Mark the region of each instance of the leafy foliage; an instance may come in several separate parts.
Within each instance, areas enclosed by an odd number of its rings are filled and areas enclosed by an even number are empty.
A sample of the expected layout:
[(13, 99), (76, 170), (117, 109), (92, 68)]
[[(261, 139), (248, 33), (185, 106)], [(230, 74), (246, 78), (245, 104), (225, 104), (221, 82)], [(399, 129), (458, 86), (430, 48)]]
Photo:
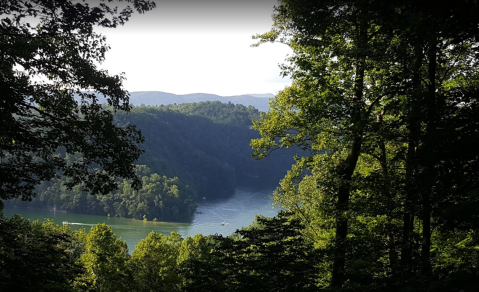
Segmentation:
[[(276, 96), (268, 113), (261, 114), (254, 126), (262, 134), (251, 142), (257, 158), (269, 157), (276, 150), (302, 148), (307, 155), (298, 157), (273, 196), (288, 212), (273, 218), (258, 217), (256, 223), (229, 236), (181, 238), (177, 233), (165, 236), (151, 232), (130, 257), (125, 243), (117, 238), (106, 224), (93, 227), (90, 233), (74, 233), (49, 224), (30, 223), (18, 217), (0, 220), (0, 281), (8, 288), (18, 285), (27, 290), (168, 291), (304, 291), (320, 289), (327, 291), (476, 291), (478, 286), (478, 155), (478, 22), (479, 7), (475, 1), (461, 0), (441, 6), (433, 1), (343, 1), (281, 0), (275, 11), (273, 30), (257, 37), (260, 42), (280, 41), (292, 47), (294, 53), (283, 67), (283, 75), (292, 77), (294, 83)], [(91, 25), (113, 27), (126, 21), (132, 9), (110, 19), (103, 13), (115, 13), (104, 4), (92, 9), (85, 3), (60, 2), (57, 7), (43, 1), (31, 3), (19, 1), (0, 4), (2, 14), (0, 47), (5, 50), (0, 68), (0, 86), (6, 96), (0, 105), (2, 128), (0, 134), (1, 198), (31, 198), (34, 185), (64, 174), (64, 185), (75, 189), (79, 204), (132, 216), (178, 216), (179, 208), (161, 206), (167, 199), (191, 212), (190, 195), (174, 176), (179, 176), (202, 195), (215, 191), (230, 193), (241, 175), (252, 178), (283, 164), (288, 154), (264, 168), (251, 168), (243, 149), (243, 140), (252, 138), (248, 120), (258, 114), (253, 108), (215, 103), (134, 108), (131, 114), (117, 113), (115, 126), (112, 111), (129, 109), (126, 93), (121, 89), (121, 76), (111, 77), (93, 64), (102, 61), (107, 48), (102, 37), (93, 33)], [(145, 186), (141, 191), (131, 163), (139, 156), (142, 137), (132, 125), (140, 127), (148, 139), (141, 162), (151, 168), (139, 167)], [(94, 200), (82, 195), (84, 191), (107, 194), (119, 185), (124, 187), (117, 193)], [(97, 95), (79, 90), (93, 90), (109, 97), (110, 110), (97, 104)], [(38, 14), (42, 16), (35, 28), (20, 20)], [(140, 13), (154, 6), (148, 1), (133, 1)], [(46, 187), (59, 198), (63, 193), (53, 184)], [(34, 82), (30, 77), (44, 75), (49, 82)], [(33, 270), (29, 279), (19, 269)], [(73, 99), (74, 92), (82, 98), (78, 105)], [(45, 269), (45, 258), (52, 262)], [(128, 180), (135, 181), (130, 190)]]
[(79, 234), (75, 234), (67, 228), (56, 226), (50, 220), (43, 223), (36, 221), (32, 222), (17, 215), (10, 218), (0, 217), (0, 287), (5, 291), (72, 291), (71, 282), (83, 272), (83, 268), (76, 263), (83, 247), (78, 239)]
[[(134, 127), (119, 127), (114, 125), (112, 112), (103, 110), (94, 94), (84, 93), (80, 90), (91, 90), (106, 97), (113, 110), (129, 110), (128, 94), (122, 87), (123, 75), (110, 75), (107, 71), (98, 69), (96, 64), (102, 62), (109, 48), (104, 37), (93, 30), (93, 26), (114, 27), (124, 24), (133, 13), (133, 9), (129, 6), (119, 13), (104, 3), (92, 7), (86, 2), (63, 1), (62, 2), (41, 1), (7, 1), (0, 4), (2, 18), (0, 24), (0, 49), (2, 53), (0, 64), (0, 86), (3, 96), (0, 105), (0, 122), (2, 126), (0, 133), (0, 199), (20, 198), (27, 200), (33, 196), (35, 184), (58, 177), (58, 173), (67, 178), (65, 182), (69, 188), (79, 184), (83, 190), (105, 195), (117, 187), (116, 179), (122, 177), (133, 182), (134, 187), (138, 188), (140, 183), (134, 172), (133, 162), (142, 154), (139, 145), (144, 139)], [(142, 13), (156, 7), (152, 1), (136, 0), (132, 3), (135, 10)], [(60, 149), (69, 154), (82, 153), (82, 159), (71, 164), (56, 153)], [(81, 95), (81, 103), (74, 101), (74, 94)]]
[[(461, 273), (477, 277), (477, 267), (464, 258), (475, 258), (474, 247), (478, 245), (471, 232), (475, 230), (478, 216), (477, 199), (473, 194), (478, 185), (477, 130), (477, 99), (477, 19), (472, 16), (479, 9), (475, 2), (466, 1), (438, 6), (431, 1), (296, 1), (282, 0), (273, 14), (275, 24), (270, 32), (257, 36), (259, 43), (278, 41), (290, 46), (294, 52), (283, 67), (283, 74), (293, 79), (293, 84), (279, 93), (271, 103), (271, 109), (254, 124), (263, 137), (251, 141), (257, 158), (264, 158), (274, 150), (298, 145), (312, 154), (299, 159), (281, 182), (274, 199), (304, 222), (307, 233), (322, 251), (321, 267), (332, 266), (320, 275), (333, 291), (382, 291), (386, 289), (401, 291), (440, 291), (443, 284), (458, 291), (472, 286), (471, 281), (458, 284)], [(460, 256), (463, 252), (468, 254), (456, 262), (451, 260), (451, 255)]]
[[(220, 198), (232, 195), (236, 186), (260, 184), (268, 185), (276, 184), (280, 177), (284, 175), (288, 166), (294, 161), (288, 154), (292, 154), (296, 149), (282, 155), (277, 155), (275, 160), (257, 161), (251, 158), (248, 144), (251, 138), (259, 136), (251, 127), (251, 119), (258, 117), (258, 111), (241, 105), (225, 104), (218, 102), (202, 102), (204, 103), (161, 106), (157, 107), (134, 107), (130, 113), (117, 113), (115, 117), (119, 125), (128, 126), (133, 124), (139, 128), (146, 139), (142, 147), (146, 152), (140, 157), (135, 172), (144, 186), (138, 190), (129, 186), (129, 180), (117, 180), (118, 190), (99, 197), (91, 196), (79, 186), (69, 190), (64, 186), (68, 179), (64, 177), (43, 183), (36, 188), (37, 196), (30, 203), (23, 203), (19, 200), (7, 201), (7, 205), (23, 206), (62, 210), (70, 212), (117, 216), (140, 219), (145, 215), (148, 220), (177, 221), (190, 221), (195, 211), (195, 197)], [(80, 161), (82, 156), (58, 153), (70, 164)]]
[(50, 183), (44, 183), (37, 188), (39, 195), (31, 202), (23, 202), (19, 200), (13, 200), (6, 202), (6, 206), (29, 207), (48, 209), (53, 208), (75, 213), (106, 215), (129, 218), (165, 221), (190, 221), (196, 209), (195, 200), (195, 192), (177, 178), (168, 178), (151, 172), (149, 168), (143, 165), (136, 165), (136, 174), (141, 178), (142, 188), (138, 190), (133, 189), (128, 181), (124, 180), (118, 184), (118, 190), (103, 196), (93, 196), (78, 187), (69, 190), (63, 185), (61, 180), (54, 180)]
[(177, 260), (180, 250), (180, 246), (183, 240), (179, 234), (174, 232), (169, 236), (165, 236), (152, 231), (147, 237), (138, 243), (132, 255), (130, 262), (130, 267), (134, 272), (134, 280), (137, 291), (178, 291), (183, 280), (176, 271)]
[(85, 244), (85, 251), (80, 257), (79, 261), (85, 269), (85, 272), (76, 279), (74, 286), (78, 288), (83, 288), (96, 291), (129, 291), (128, 288), (131, 282), (131, 276), (126, 267), (129, 257), (127, 245), (124, 241), (117, 239), (110, 227), (103, 224), (93, 226), (86, 237)]
[(193, 259), (183, 263), (183, 269), (186, 278), (190, 280), (185, 291), (315, 291), (316, 265), (317, 254), (312, 244), (303, 237), (300, 231), (302, 227), (298, 220), (289, 221), (286, 213), (280, 213), (277, 217), (269, 218), (258, 216), (254, 224), (247, 228), (236, 231), (231, 237), (213, 236), (216, 243), (212, 252), (212, 259)]

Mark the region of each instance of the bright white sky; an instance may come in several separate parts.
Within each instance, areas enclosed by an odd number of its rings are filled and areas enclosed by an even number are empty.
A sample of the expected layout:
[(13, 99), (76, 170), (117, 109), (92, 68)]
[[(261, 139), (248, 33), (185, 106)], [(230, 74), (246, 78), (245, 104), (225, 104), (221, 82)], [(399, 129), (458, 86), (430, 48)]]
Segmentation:
[(283, 63), (287, 54), (291, 53), (291, 49), (283, 44), (265, 44), (255, 48), (249, 46), (254, 43), (252, 35), (269, 31), (272, 24), (271, 15), (277, 0), (156, 0), (156, 9), (143, 15), (135, 14), (125, 26), (114, 29), (101, 30), (107, 37), (107, 41), (111, 47), (102, 66), (112, 74), (126, 73), (125, 87), (129, 91), (163, 91), (177, 94), (200, 93), (209, 93), (226, 96), (253, 93), (276, 93), (291, 83), (290, 79), (280, 77), (279, 63)]

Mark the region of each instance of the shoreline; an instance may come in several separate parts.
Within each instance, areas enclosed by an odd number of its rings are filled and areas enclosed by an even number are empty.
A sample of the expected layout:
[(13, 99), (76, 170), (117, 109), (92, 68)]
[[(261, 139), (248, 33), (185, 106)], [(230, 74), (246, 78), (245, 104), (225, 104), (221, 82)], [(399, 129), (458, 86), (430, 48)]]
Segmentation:
[[(93, 214), (78, 213), (70, 212), (64, 210), (60, 210), (43, 208), (30, 207), (8, 206), (4, 206), (3, 210), (9, 209), (11, 210), (15, 209), (22, 210), (30, 210), (48, 212), (54, 213), (58, 213), (74, 215), (89, 216), (93, 216), (104, 217), (108, 219), (122, 219), (145, 223), (160, 224), (164, 225), (171, 224), (192, 224), (193, 220), (190, 222), (183, 222), (177, 221), (179, 222), (169, 221), (157, 221), (140, 219), (124, 217)], [(43, 218), (43, 222), (47, 219), (53, 220), (53, 218)], [(23, 217), (23, 215), (15, 213), (15, 214), (19, 215)], [(40, 219), (35, 219), (38, 220)], [(74, 223), (76, 222), (71, 222)]]

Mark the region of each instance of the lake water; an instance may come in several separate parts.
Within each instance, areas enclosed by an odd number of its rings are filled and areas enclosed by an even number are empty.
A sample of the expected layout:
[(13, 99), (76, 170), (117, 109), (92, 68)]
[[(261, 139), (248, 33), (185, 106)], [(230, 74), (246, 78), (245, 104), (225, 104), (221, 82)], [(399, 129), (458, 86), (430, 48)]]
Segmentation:
[(199, 202), (196, 214), (192, 223), (170, 223), (146, 221), (104, 216), (86, 215), (40, 210), (12, 208), (4, 208), (4, 214), (7, 218), (20, 213), (25, 219), (38, 220), (51, 219), (57, 224), (61, 225), (63, 221), (71, 222), (70, 227), (75, 230), (82, 228), (88, 230), (93, 226), (99, 223), (105, 223), (113, 228), (114, 233), (128, 244), (130, 251), (134, 249), (135, 245), (151, 231), (167, 235), (174, 231), (179, 233), (184, 237), (200, 233), (204, 235), (215, 234), (229, 235), (241, 227), (250, 225), (253, 221), (256, 215), (275, 216), (279, 210), (279, 207), (272, 208), (272, 199), (270, 199), (273, 189), (260, 190), (250, 189), (237, 189), (232, 197), (228, 199), (211, 201), (207, 198)]

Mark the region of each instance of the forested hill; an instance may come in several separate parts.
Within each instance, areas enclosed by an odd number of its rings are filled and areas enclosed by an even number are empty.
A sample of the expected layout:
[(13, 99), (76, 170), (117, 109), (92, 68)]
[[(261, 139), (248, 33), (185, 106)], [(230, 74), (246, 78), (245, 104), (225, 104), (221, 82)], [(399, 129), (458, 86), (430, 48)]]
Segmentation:
[(292, 152), (274, 155), (274, 158), (257, 161), (252, 158), (250, 143), (251, 139), (259, 137), (258, 133), (252, 129), (252, 120), (259, 117), (259, 111), (251, 106), (247, 107), (242, 105), (215, 101), (189, 104), (156, 106), (136, 106), (129, 114), (117, 114), (118, 123), (123, 124), (129, 123), (137, 126), (145, 137), (145, 143), (141, 146), (145, 151), (138, 163), (148, 165), (152, 171), (170, 177), (176, 176), (188, 182), (197, 192), (200, 197), (211, 198), (230, 195), (239, 182), (254, 183), (259, 180), (266, 180), (276, 182), (283, 176), (293, 163)]
[[(62, 210), (70, 212), (127, 217), (139, 219), (170, 221), (190, 221), (195, 211), (195, 199), (202, 198), (211, 199), (232, 196), (236, 187), (263, 184), (276, 185), (293, 163), (294, 150), (273, 154), (272, 159), (254, 160), (251, 156), (250, 140), (260, 136), (252, 127), (252, 120), (260, 118), (258, 110), (250, 106), (214, 101), (188, 104), (155, 106), (136, 106), (128, 113), (117, 113), (115, 117), (117, 125), (133, 124), (140, 129), (146, 140), (141, 146), (144, 151), (138, 162), (137, 173), (143, 181), (143, 189), (134, 192), (127, 181), (122, 181), (119, 186), (119, 190), (105, 196), (92, 196), (76, 188), (69, 192), (58, 178), (37, 187), (37, 195), (32, 202), (25, 203), (18, 200), (10, 200), (7, 205), (23, 206)], [(66, 159), (72, 163), (81, 158), (74, 155), (66, 155)]]
[[(158, 91), (140, 91), (136, 92), (130, 92), (130, 103), (133, 105), (142, 105), (153, 106), (173, 104), (193, 103), (197, 103), (205, 101), (219, 101), (223, 103), (229, 103), (240, 104), (246, 106), (252, 106), (258, 109), (258, 110), (266, 112), (269, 108), (268, 104), (269, 98), (273, 97), (273, 94), (246, 94), (234, 96), (221, 96), (213, 94), (200, 93), (186, 94), (180, 95)], [(106, 103), (106, 99), (99, 95), (97, 95), (100, 103)]]

